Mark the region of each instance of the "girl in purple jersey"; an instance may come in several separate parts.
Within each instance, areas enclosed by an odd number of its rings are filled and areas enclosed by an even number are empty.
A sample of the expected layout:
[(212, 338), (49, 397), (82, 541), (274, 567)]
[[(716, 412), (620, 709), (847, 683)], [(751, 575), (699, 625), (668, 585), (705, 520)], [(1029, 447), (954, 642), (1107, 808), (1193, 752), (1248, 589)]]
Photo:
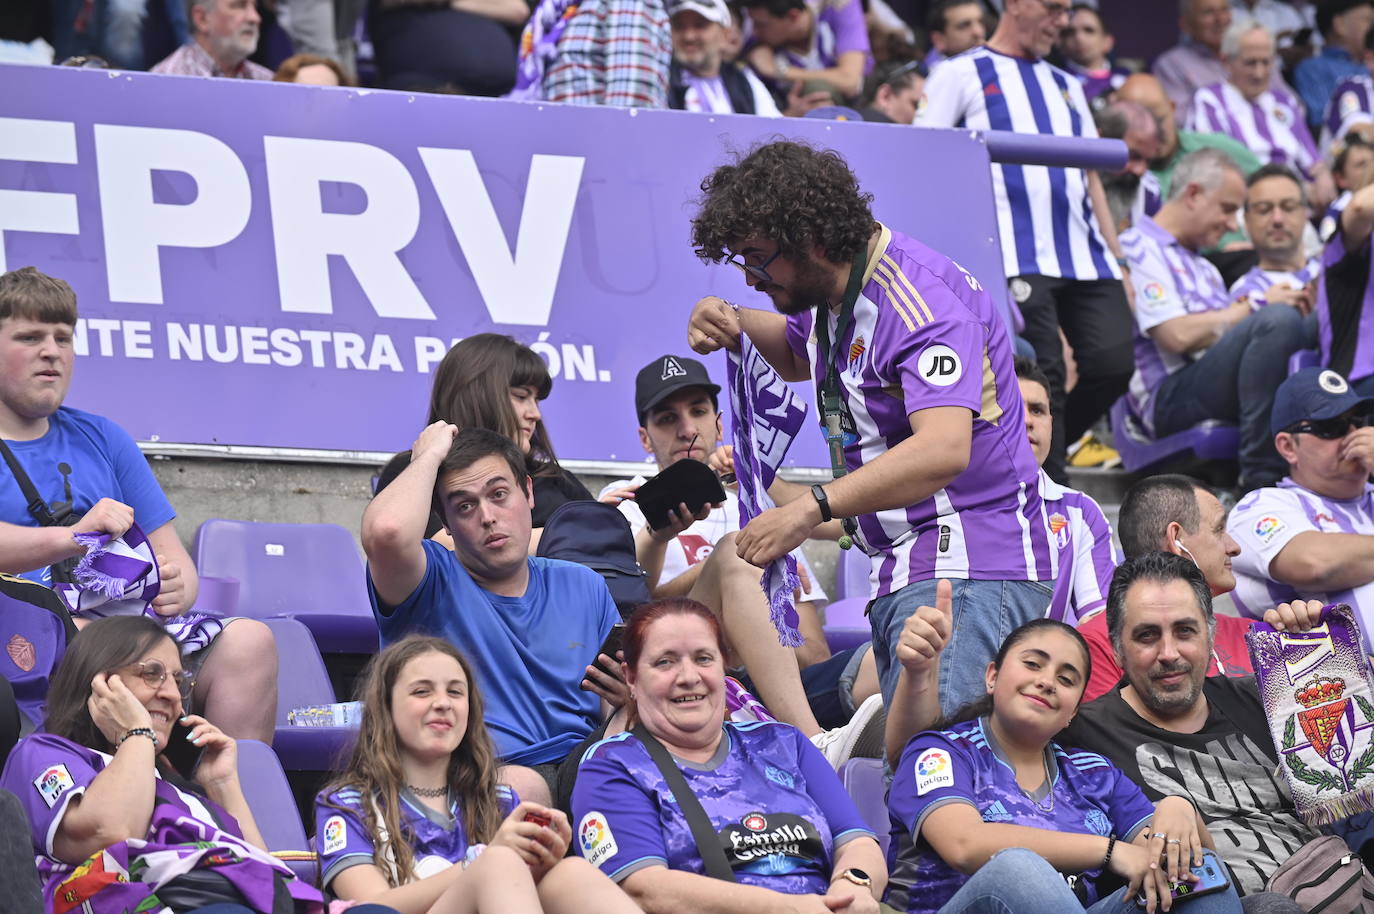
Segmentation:
[[(1189, 800), (1169, 796), (1153, 807), (1139, 788), (1099, 755), (1059, 748), (1052, 740), (1076, 714), (1092, 669), (1087, 644), (1074, 628), (1056, 620), (1036, 619), (1017, 627), (1005, 640), (986, 672), (987, 695), (936, 729), (912, 737), (895, 769), (889, 797), (894, 839), (889, 851), (894, 878), (887, 900), (902, 911), (953, 914), (978, 911), (1059, 912), (1090, 910), (1096, 914), (1139, 911), (1134, 898), (1143, 892), (1148, 912), (1173, 908), (1169, 881), (1197, 881), (1188, 869), (1202, 861), (1201, 850), (1210, 842)], [(1187, 914), (1215, 914), (1242, 911), (1234, 886), (1189, 900)], [(1127, 886), (1098, 900), (1094, 880), (1109, 872)], [(1080, 877), (1081, 895), (1071, 889), (1063, 874)]]
[[(886, 875), (878, 844), (824, 756), (793, 726), (776, 722), (726, 723), (722, 635), (717, 619), (705, 606), (687, 598), (670, 598), (643, 605), (629, 618), (623, 638), (623, 673), (631, 691), (629, 730), (590, 747), (580, 766), (573, 798), (579, 853), (617, 882), (647, 911), (710, 911), (719, 914), (759, 914), (763, 912), (876, 914)], [(734, 881), (711, 877), (678, 799), (640, 736), (645, 733), (664, 747), (702, 808)]]
[(621, 890), (581, 859), (564, 857), (570, 837), (569, 821), (561, 811), (516, 799), (500, 784), (494, 748), (483, 722), (483, 703), (468, 662), (447, 640), (413, 634), (389, 646), (370, 661), (359, 692), (364, 713), (349, 767), (317, 796), (316, 805), (323, 880), (340, 899), (373, 901), (391, 906), (403, 914), (505, 914), (531, 912), (559, 914), (629, 914), (638, 910)]

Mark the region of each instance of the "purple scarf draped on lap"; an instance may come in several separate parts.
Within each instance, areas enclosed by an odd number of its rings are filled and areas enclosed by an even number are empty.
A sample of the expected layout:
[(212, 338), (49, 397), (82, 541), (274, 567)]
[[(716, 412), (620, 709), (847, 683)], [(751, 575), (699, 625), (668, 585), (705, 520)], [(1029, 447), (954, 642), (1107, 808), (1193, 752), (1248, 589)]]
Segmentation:
[(1351, 609), (1346, 603), (1324, 606), (1317, 626), (1305, 632), (1279, 632), (1260, 621), (1245, 635), (1281, 769), (1291, 789), (1300, 819), (1310, 826), (1328, 825), (1358, 812), (1374, 811), (1374, 687), (1359, 628)]
[[(746, 335), (740, 334), (741, 352), (728, 354), (728, 384), (732, 417), (731, 421), (741, 529), (745, 529), (749, 521), (775, 505), (767, 492), (788, 449), (804, 423), (807, 406), (785, 383), (772, 366), (760, 355)], [(778, 631), (780, 644), (795, 648), (803, 643), (792, 595), (800, 585), (795, 557), (788, 554), (764, 567), (761, 585), (768, 599), (771, 620)]]

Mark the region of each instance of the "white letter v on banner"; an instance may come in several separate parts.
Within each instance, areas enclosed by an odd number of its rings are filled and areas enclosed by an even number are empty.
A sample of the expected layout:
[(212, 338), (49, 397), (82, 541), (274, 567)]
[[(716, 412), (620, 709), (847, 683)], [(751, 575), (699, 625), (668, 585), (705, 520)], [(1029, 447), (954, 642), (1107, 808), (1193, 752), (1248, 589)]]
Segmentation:
[(420, 147), (419, 152), (435, 188), (456, 239), (465, 256), (492, 320), (498, 323), (540, 326), (547, 324), (560, 271), (584, 162), (583, 157), (538, 155), (532, 157), (513, 257), (471, 151)]

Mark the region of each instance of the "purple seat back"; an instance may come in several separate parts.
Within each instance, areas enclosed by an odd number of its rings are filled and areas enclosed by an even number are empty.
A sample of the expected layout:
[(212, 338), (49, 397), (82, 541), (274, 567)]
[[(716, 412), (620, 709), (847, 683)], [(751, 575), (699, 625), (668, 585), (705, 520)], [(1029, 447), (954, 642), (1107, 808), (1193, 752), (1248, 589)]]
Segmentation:
[(869, 601), (866, 595), (862, 597), (841, 599), (831, 603), (825, 607), (825, 623), (822, 629), (832, 652), (838, 652), (869, 642), (872, 637), (871, 625), (865, 614)]
[(273, 632), (279, 658), (276, 728), (274, 733), (273, 748), (286, 770), (323, 771), (331, 770), (351, 742), (356, 732), (353, 728), (317, 727), (293, 727), (288, 724), (288, 712), (299, 707), (334, 703), (336, 698), (321, 656), (310, 631), (299, 620), (279, 617), (262, 620)]
[(1156, 439), (1150, 438), (1140, 423), (1131, 413), (1124, 396), (1113, 406), (1110, 414), (1114, 445), (1128, 471), (1137, 472), (1150, 468), (1170, 458), (1191, 452), (1203, 460), (1235, 460), (1238, 454), (1239, 436), (1236, 426), (1209, 421), (1184, 431)]
[(871, 591), (870, 585), (871, 561), (868, 555), (856, 546), (847, 550), (841, 550), (839, 564), (837, 570), (836, 599), (857, 598), (862, 597), (867, 599)]
[(883, 761), (878, 759), (856, 758), (845, 763), (840, 770), (841, 781), (866, 823), (876, 834), (881, 848), (886, 855), (890, 837), (890, 822), (886, 800), (886, 790)]
[(1320, 354), (1318, 350), (1312, 349), (1301, 349), (1296, 351), (1290, 356), (1288, 364), (1288, 372), (1290, 376), (1305, 368), (1320, 366)]
[(364, 568), (351, 534), (341, 526), (330, 524), (283, 524), (211, 519), (199, 526), (194, 543), (196, 567), (201, 574), (238, 580), (237, 614), (262, 619), (283, 615), (299, 619), (313, 632), (322, 652), (375, 653), (379, 645), (378, 630), (367, 595)]
[[(238, 773), (245, 797), (269, 851), (306, 851), (310, 848), (294, 797), (278, 758), (266, 744), (255, 740), (237, 740)], [(291, 859), (286, 861), (298, 877), (313, 884), (316, 877), (316, 864), (312, 861)]]

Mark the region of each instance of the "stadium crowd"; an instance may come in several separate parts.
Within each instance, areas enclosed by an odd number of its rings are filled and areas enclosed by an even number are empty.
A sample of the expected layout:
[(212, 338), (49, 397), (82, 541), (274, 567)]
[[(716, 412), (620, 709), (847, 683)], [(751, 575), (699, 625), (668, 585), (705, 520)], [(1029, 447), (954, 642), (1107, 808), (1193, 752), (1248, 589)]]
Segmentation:
[[(560, 463), (542, 417), (554, 380), (533, 350), (497, 333), (464, 338), (436, 367), (427, 425), (383, 470), (359, 527), (379, 648), (357, 680), (358, 734), (314, 798), (314, 881), (272, 856), (239, 776), (239, 740), (273, 741), (281, 664), (272, 630), (259, 620), (198, 612), (199, 575), (174, 525), (176, 513), (130, 435), (109, 419), (66, 405), (79, 305), (67, 282), (28, 266), (0, 275), (0, 613), (45, 612), (53, 642), (8, 641), (14, 674), (0, 683), (0, 910), (174, 911), (649, 912), (1315, 911), (1294, 872), (1363, 910), (1374, 902), (1372, 799), (1359, 793), (1322, 820), (1294, 796), (1293, 734), (1279, 740), (1246, 639), (1259, 623), (1294, 636), (1328, 632), (1324, 604), (1348, 604), (1374, 645), (1374, 326), (1366, 322), (1374, 228), (1374, 0), (1180, 0), (1179, 42), (1149, 62), (1118, 57), (1108, 13), (1062, 0), (537, 0), (278, 0), (52, 0), (0, 12), (0, 61), (627, 106), (1122, 139), (1129, 157), (1117, 172), (1004, 163), (991, 166), (1004, 274), (981, 277), (872, 213), (872, 200), (841, 156), (780, 139), (740, 153), (703, 178), (690, 243), (703, 262), (734, 264), (771, 310), (705, 297), (681, 315), (684, 347), (644, 364), (625, 412), (658, 474), (614, 481), (595, 495)], [(834, 479), (810, 486), (774, 479), (770, 507), (741, 527), (737, 486), (756, 458), (725, 443), (720, 384), (691, 353), (740, 352), (745, 339), (784, 381), (813, 381)], [(1068, 467), (1118, 466), (1114, 442), (1175, 440), (1217, 423), (1236, 427), (1235, 461), (1219, 488), (1175, 472), (1136, 479), (1113, 524), (1093, 497), (1068, 487)], [(800, 550), (813, 539), (867, 556), (870, 641), (832, 654), (824, 629), (826, 592)], [(67, 598), (108, 539), (145, 549), (161, 588), (132, 615)], [(797, 645), (778, 639), (759, 568), (794, 556)], [(842, 776), (860, 758), (886, 766), (886, 824), (864, 818)], [(652, 507), (655, 481), (698, 474), (724, 497)], [(632, 571), (579, 561), (568, 540), (602, 544)], [(986, 286), (1005, 287), (1017, 324), (1009, 328)], [(1309, 749), (1332, 739), (1303, 718)]]

